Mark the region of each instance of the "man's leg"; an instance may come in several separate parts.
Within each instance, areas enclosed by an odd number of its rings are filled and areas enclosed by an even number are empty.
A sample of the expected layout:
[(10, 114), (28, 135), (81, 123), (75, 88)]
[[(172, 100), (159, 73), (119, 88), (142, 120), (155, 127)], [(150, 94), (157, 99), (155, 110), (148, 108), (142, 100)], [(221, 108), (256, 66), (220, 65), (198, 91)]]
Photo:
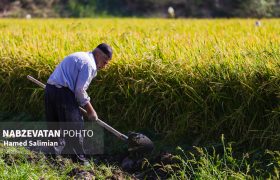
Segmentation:
[[(84, 123), (83, 118), (76, 100), (74, 95), (73, 92), (66, 88), (63, 88), (59, 89), (60, 93), (59, 92), (60, 96), (56, 99), (57, 103), (58, 118), (60, 123), (61, 123), (61, 128), (74, 132), (82, 132), (80, 131), (84, 129)], [(84, 155), (85, 155), (84, 149), (83, 146), (83, 137), (81, 136), (76, 136), (76, 135), (73, 137), (65, 137), (65, 141), (66, 145), (64, 150), (63, 151), (64, 154), (72, 155), (71, 156), (74, 161), (81, 161), (81, 162), (85, 161)]]
[[(59, 130), (59, 121), (56, 108), (55, 107), (55, 100), (57, 95), (56, 88), (52, 86), (47, 84), (45, 90), (45, 113), (47, 124), (49, 130)], [(56, 155), (60, 155), (62, 150), (64, 147), (65, 143), (63, 138), (58, 138), (54, 137), (49, 139), (52, 142), (58, 142), (59, 144), (59, 146), (51, 147), (49, 149), (49, 154)]]

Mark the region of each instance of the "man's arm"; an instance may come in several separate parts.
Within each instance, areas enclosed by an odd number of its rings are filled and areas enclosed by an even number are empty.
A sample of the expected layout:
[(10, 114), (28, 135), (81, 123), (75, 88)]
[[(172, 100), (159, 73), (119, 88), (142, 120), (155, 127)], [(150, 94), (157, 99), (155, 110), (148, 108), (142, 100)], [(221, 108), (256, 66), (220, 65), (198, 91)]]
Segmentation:
[(82, 64), (81, 68), (76, 81), (75, 92), (75, 96), (78, 102), (81, 107), (84, 107), (87, 112), (86, 114), (82, 113), (85, 115), (91, 120), (97, 120), (98, 117), (96, 112), (90, 102), (90, 98), (87, 93), (86, 91), (90, 83), (92, 78), (91, 76), (92, 72), (92, 68), (87, 64)]
[(88, 116), (89, 120), (93, 120), (93, 121), (98, 119), (97, 113), (96, 112), (90, 102), (88, 102), (84, 107), (87, 112), (87, 118)]

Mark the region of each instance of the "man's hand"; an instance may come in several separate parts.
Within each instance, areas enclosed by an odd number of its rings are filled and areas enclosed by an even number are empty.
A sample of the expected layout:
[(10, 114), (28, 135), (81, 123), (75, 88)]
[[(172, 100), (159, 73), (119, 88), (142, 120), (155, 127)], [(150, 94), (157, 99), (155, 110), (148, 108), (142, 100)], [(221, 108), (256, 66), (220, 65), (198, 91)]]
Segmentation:
[(88, 119), (94, 121), (98, 119), (97, 113), (96, 112), (92, 106), (90, 102), (88, 102), (84, 107), (87, 112), (87, 115)]
[(94, 121), (96, 121), (98, 118), (97, 114), (94, 110), (94, 112), (87, 115), (89, 120)]

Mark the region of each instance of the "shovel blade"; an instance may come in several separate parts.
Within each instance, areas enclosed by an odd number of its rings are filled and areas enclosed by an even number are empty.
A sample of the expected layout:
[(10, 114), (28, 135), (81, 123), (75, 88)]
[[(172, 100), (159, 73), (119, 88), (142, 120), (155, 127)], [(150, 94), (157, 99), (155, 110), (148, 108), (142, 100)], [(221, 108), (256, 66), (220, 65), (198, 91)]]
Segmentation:
[(146, 136), (144, 134), (132, 132), (129, 132), (128, 137), (128, 151), (133, 152), (145, 153), (149, 153), (154, 149), (154, 145), (152, 141)]

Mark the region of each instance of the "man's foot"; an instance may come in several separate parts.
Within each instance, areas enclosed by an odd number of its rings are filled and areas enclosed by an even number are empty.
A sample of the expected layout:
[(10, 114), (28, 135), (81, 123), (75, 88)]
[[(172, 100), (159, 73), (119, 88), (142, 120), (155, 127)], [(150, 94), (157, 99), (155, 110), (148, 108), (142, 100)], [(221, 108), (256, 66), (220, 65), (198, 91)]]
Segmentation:
[(85, 161), (84, 161), (81, 163), (80, 164), (84, 166), (91, 166), (90, 162), (87, 160)]
[(80, 155), (76, 156), (76, 159), (78, 163), (84, 166), (90, 166), (90, 163), (84, 155)]

